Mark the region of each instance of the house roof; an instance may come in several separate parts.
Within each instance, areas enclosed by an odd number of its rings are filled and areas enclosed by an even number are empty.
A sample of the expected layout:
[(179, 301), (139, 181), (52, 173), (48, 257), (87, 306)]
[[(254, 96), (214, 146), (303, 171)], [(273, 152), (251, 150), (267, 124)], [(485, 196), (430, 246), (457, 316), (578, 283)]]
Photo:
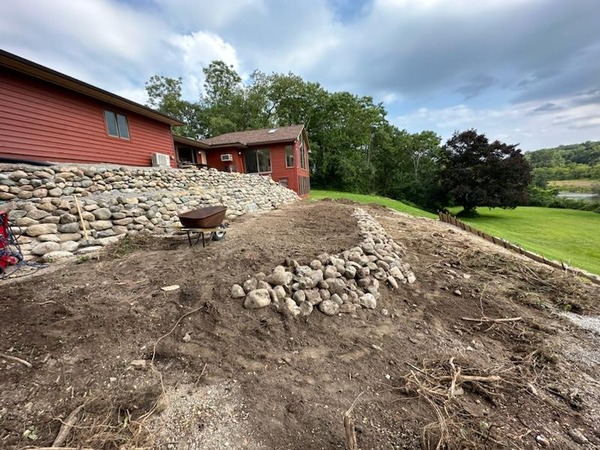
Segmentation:
[(294, 142), (300, 135), (304, 128), (304, 125), (295, 125), (276, 128), (268, 128), (262, 129), (228, 133), (224, 134), (200, 141), (210, 146), (211, 148), (223, 146), (237, 146), (242, 147), (285, 142)]
[(12, 70), (61, 87), (69, 90), (104, 102), (158, 121), (164, 123), (171, 125), (183, 125), (183, 122), (161, 113), (153, 109), (119, 96), (61, 73), (18, 56), (0, 49), (0, 68), (7, 68)]
[(196, 140), (182, 136), (177, 135), (173, 134), (173, 139), (175, 143), (187, 145), (191, 147), (195, 147), (203, 149), (206, 149), (210, 146), (202, 141), (200, 141)]

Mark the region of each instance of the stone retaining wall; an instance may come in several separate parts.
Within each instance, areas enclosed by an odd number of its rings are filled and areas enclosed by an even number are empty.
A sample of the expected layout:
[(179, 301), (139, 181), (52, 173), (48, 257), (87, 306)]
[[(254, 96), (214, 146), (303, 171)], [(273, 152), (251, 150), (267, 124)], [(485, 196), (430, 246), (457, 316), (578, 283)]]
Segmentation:
[[(115, 242), (121, 237), (142, 232), (165, 232), (168, 225), (179, 224), (177, 213), (205, 206), (220, 204), (228, 207), (227, 219), (231, 219), (247, 212), (272, 209), (280, 205), (298, 200), (298, 196), (292, 191), (279, 185), (269, 177), (245, 174), (219, 172), (214, 169), (188, 170), (126, 167), (89, 167), (67, 165), (43, 167), (22, 165), (0, 164), (0, 210), (8, 210), (13, 232), (18, 236), (22, 251), (27, 258), (40, 257), (47, 261), (95, 251), (104, 246)], [(78, 198), (84, 225), (89, 236), (86, 240), (74, 196)]]

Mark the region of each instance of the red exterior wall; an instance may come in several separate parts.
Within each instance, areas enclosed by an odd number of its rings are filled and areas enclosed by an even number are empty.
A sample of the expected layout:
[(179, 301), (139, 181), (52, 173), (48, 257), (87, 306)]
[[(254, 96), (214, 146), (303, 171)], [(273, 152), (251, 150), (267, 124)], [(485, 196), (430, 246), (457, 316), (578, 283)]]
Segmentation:
[[(299, 143), (297, 140), (294, 144), (294, 168), (286, 168), (285, 151), (285, 147), (292, 143), (280, 143), (268, 145), (260, 145), (242, 149), (234, 147), (230, 147), (219, 149), (211, 149), (206, 151), (208, 165), (222, 171), (230, 171), (229, 166), (234, 166), (237, 172), (246, 172), (243, 156), (245, 151), (251, 149), (260, 149), (269, 148), (271, 159), (271, 178), (279, 183), (282, 178), (287, 178), (288, 182), (287, 186), (291, 189), (298, 193), (300, 188), (300, 177), (304, 177), (309, 178), (308, 164), (306, 169), (302, 169), (300, 164)], [(233, 162), (225, 162), (221, 161), (221, 155), (227, 153), (233, 155)]]
[[(234, 147), (226, 147), (228, 148), (212, 149), (206, 150), (206, 157), (208, 166), (213, 167), (221, 171), (233, 171), (243, 173), (245, 173), (245, 167), (243, 157), (239, 154), (244, 150)], [(221, 154), (231, 154), (233, 157), (233, 161), (226, 161), (228, 162), (221, 161)], [(235, 170), (231, 169), (235, 168)]]
[[(171, 155), (171, 165), (175, 166), (173, 139), (169, 125), (131, 112), (121, 110), (112, 106), (44, 82), (5, 70), (0, 70), (0, 156), (15, 158), (57, 162), (110, 163), (139, 166), (151, 166), (151, 153), (162, 153)], [(126, 115), (128, 120), (130, 140), (108, 136), (104, 115), (105, 109)]]

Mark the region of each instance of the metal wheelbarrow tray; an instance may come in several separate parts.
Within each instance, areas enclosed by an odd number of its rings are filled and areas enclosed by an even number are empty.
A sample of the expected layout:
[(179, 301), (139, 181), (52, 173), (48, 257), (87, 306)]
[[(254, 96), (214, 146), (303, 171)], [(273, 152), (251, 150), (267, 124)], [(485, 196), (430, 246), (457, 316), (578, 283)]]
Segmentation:
[(206, 235), (208, 235), (208, 241), (213, 240), (217, 241), (224, 238), (226, 231), (226, 227), (223, 223), (227, 208), (221, 205), (217, 205), (198, 209), (179, 214), (177, 214), (182, 225), (182, 230), (186, 232), (188, 239), (189, 245), (192, 246), (192, 234), (197, 233), (196, 244), (201, 238), (203, 247), (207, 245)]
[(178, 217), (183, 227), (188, 228), (216, 228), (220, 226), (224, 220), (227, 208), (221, 205), (216, 206), (205, 207), (179, 214)]

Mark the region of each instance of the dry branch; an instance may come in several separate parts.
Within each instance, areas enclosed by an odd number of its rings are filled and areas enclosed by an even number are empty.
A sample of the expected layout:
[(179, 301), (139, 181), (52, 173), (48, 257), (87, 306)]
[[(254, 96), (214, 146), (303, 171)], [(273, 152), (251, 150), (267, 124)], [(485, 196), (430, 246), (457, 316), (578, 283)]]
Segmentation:
[(356, 398), (348, 410), (344, 414), (344, 426), (346, 441), (347, 450), (358, 450), (358, 448), (354, 424), (354, 421), (351, 416), (352, 411), (356, 405), (358, 400), (365, 392), (361, 392)]
[(519, 321), (523, 319), (520, 315), (519, 317), (507, 318), (501, 318), (495, 319), (485, 318), (483, 317), (479, 319), (475, 318), (461, 317), (461, 320), (472, 322), (489, 323), (493, 323), (514, 322)]
[(20, 358), (3, 353), (0, 353), (0, 357), (19, 363), (29, 368), (33, 368), (32, 364), (27, 361)]
[(83, 405), (79, 405), (76, 409), (72, 411), (64, 422), (63, 422), (58, 434), (53, 443), (53, 447), (59, 447), (63, 444), (67, 437), (70, 431), (73, 427), (79, 418), (79, 414), (83, 408)]
[(95, 450), (91, 448), (75, 447), (57, 447), (53, 446), (51, 447), (25, 447), (25, 449), (23, 450)]

